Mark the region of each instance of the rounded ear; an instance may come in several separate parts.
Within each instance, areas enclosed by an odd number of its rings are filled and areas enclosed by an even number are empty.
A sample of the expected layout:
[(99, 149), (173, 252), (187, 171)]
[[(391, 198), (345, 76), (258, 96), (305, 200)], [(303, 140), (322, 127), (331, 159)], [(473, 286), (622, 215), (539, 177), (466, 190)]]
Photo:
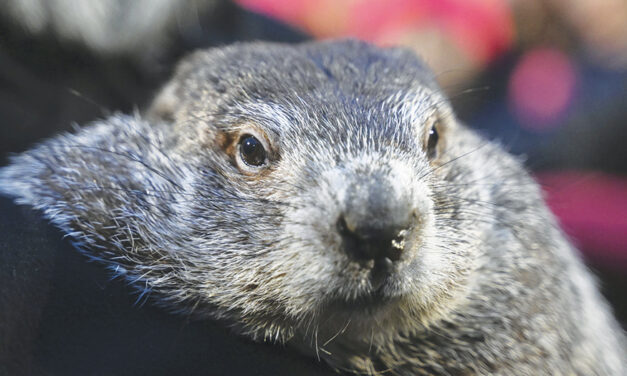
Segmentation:
[(203, 60), (208, 52), (202, 50), (193, 52), (187, 56), (178, 64), (172, 77), (169, 81), (159, 92), (153, 100), (149, 108), (145, 111), (144, 116), (148, 121), (162, 123), (164, 122), (169, 123), (174, 122), (176, 113), (182, 106), (185, 99), (185, 83), (199, 66), (203, 64)]
[(181, 98), (178, 92), (178, 84), (175, 82), (169, 82), (158, 94), (146, 112), (145, 117), (151, 121), (169, 122), (173, 122), (174, 120), (176, 109), (180, 107)]

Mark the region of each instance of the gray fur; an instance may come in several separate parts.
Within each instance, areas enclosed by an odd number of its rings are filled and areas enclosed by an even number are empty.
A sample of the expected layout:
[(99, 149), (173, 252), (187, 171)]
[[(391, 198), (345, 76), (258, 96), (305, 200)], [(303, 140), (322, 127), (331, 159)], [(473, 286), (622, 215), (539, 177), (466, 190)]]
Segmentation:
[[(226, 319), (241, 333), (291, 344), (328, 362), (333, 368), (369, 374), (625, 375), (625, 339), (591, 278), (545, 206), (538, 187), (517, 160), (504, 152), (497, 144), (483, 140), (456, 120), (428, 70), (412, 53), (401, 49), (380, 49), (356, 41), (335, 41), (288, 46), (273, 44), (244, 44), (198, 52), (182, 62), (175, 76), (145, 115), (117, 115), (67, 135), (58, 136), (14, 158), (11, 165), (0, 170), (0, 191), (38, 209), (75, 239), (79, 247), (170, 309), (190, 315)], [(341, 250), (341, 240), (334, 227), (338, 216), (356, 196), (377, 188), (375, 197), (389, 197), (390, 216), (409, 204), (417, 219), (402, 240), (403, 255), (383, 283), (374, 284), (369, 265), (354, 261)], [(269, 167), (256, 170), (237, 163), (237, 153), (229, 155), (229, 137), (244, 133), (257, 134), (271, 151)], [(435, 118), (440, 119), (440, 152), (435, 160), (428, 160), (423, 141)]]

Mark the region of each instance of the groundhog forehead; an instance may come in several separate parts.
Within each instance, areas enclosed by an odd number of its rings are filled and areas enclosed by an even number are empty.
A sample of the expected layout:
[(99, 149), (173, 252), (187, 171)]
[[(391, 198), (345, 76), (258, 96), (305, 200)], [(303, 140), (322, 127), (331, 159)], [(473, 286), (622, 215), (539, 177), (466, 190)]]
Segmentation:
[[(189, 57), (179, 68), (172, 85), (154, 102), (153, 112), (183, 112), (184, 116), (198, 116), (202, 114), (218, 114), (227, 116), (223, 121), (236, 120), (229, 116), (251, 116), (252, 104), (283, 106), (292, 110), (292, 118), (303, 117), (342, 116), (345, 111), (367, 110), (370, 116), (385, 116), (401, 103), (407, 102), (421, 88), (437, 93), (437, 87), (431, 73), (416, 55), (407, 50), (396, 48), (381, 49), (362, 42), (348, 40), (339, 42), (308, 43), (295, 46), (275, 44), (254, 44), (236, 45), (220, 49), (199, 52)], [(267, 107), (262, 110), (258, 115), (266, 115)]]
[[(201, 51), (191, 56), (179, 67), (180, 78), (184, 77), (189, 80), (188, 84), (209, 87), (222, 97), (224, 93), (234, 97), (240, 95), (244, 98), (256, 98), (266, 100), (277, 100), (287, 97), (309, 93), (313, 95), (329, 94), (329, 90), (381, 98), (400, 89), (410, 89), (419, 86), (435, 86), (430, 72), (419, 58), (409, 50), (398, 48), (378, 48), (363, 42), (347, 40), (339, 41), (309, 43), (293, 46), (267, 43), (235, 45), (217, 50)], [(201, 65), (205, 66), (203, 70), (196, 69)]]

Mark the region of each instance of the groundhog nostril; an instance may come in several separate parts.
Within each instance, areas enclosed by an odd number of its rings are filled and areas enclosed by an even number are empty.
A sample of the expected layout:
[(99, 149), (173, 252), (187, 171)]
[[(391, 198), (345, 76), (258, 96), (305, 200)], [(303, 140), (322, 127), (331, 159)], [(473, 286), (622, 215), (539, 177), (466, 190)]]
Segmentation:
[(377, 260), (386, 258), (392, 261), (396, 261), (400, 259), (404, 248), (405, 236), (408, 230), (409, 225), (406, 223), (396, 223), (393, 221), (376, 221), (376, 226), (369, 223), (355, 223), (355, 221), (347, 220), (347, 216), (341, 214), (336, 223), (338, 233), (342, 239), (342, 250), (351, 257), (358, 260)]

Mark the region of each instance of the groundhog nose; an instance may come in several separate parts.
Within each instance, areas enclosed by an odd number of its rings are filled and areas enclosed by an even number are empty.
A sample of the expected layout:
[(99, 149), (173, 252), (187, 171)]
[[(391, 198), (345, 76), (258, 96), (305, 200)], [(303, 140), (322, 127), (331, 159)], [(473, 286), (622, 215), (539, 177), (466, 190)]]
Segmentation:
[(388, 262), (393, 262), (400, 259), (403, 251), (405, 239), (405, 235), (409, 227), (409, 221), (384, 221), (378, 220), (375, 224), (356, 221), (354, 216), (343, 214), (338, 218), (337, 225), (337, 230), (342, 239), (342, 249), (351, 257), (358, 260), (380, 260)]
[(401, 259), (407, 235), (411, 232), (412, 224), (416, 216), (411, 191), (408, 187), (399, 183), (399, 179), (387, 168), (356, 173), (346, 186), (345, 193), (342, 197), (342, 209), (336, 221), (337, 232), (341, 238), (341, 249), (353, 259), (361, 261), (375, 260), (375, 265), (389, 267), (394, 262)]

